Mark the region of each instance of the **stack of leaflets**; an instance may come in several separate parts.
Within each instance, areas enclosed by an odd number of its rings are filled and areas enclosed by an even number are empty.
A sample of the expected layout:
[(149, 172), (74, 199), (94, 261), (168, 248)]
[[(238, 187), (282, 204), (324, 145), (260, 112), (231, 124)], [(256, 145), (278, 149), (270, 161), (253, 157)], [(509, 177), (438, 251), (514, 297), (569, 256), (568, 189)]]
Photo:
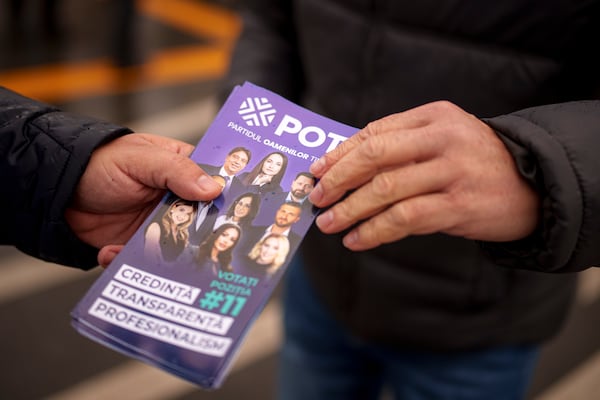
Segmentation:
[(190, 157), (224, 186), (223, 194), (212, 201), (188, 201), (168, 193), (127, 244), (72, 311), (72, 324), (82, 334), (102, 344), (206, 388), (216, 388), (221, 385), (250, 327), (264, 307), (317, 214), (318, 210), (308, 202), (307, 197), (316, 182), (308, 172), (311, 163), (353, 134), (357, 129), (320, 116), (260, 87), (247, 83), (236, 87)]

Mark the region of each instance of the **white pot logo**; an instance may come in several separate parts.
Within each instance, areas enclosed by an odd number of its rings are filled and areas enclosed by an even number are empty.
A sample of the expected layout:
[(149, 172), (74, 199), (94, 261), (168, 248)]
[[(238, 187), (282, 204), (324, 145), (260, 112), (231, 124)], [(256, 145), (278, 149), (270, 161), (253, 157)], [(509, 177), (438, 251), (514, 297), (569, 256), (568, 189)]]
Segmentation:
[(241, 105), (238, 112), (247, 125), (252, 127), (261, 126), (267, 127), (274, 119), (276, 111), (266, 97), (248, 97)]

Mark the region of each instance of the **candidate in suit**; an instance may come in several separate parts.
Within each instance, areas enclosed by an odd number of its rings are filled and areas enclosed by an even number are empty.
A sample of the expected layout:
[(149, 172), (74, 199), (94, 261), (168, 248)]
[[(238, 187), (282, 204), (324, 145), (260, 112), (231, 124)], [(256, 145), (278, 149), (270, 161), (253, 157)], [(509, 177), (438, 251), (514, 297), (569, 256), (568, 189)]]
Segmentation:
[(198, 164), (208, 175), (219, 175), (225, 178), (226, 183), (223, 192), (224, 194), (228, 193), (231, 187), (240, 187), (241, 182), (236, 175), (240, 173), (247, 165), (251, 158), (251, 151), (244, 147), (235, 147), (230, 150), (224, 160), (223, 165), (219, 166), (204, 164)]
[(214, 201), (199, 201), (195, 219), (189, 227), (189, 243), (192, 245), (198, 245), (204, 241), (208, 235), (212, 233), (215, 222), (220, 210), (216, 202)]
[(272, 220), (275, 210), (282, 204), (286, 202), (295, 202), (301, 204), (302, 208), (302, 212), (301, 219), (295, 225), (295, 231), (298, 233), (304, 233), (312, 221), (311, 217), (315, 215), (317, 210), (308, 200), (308, 197), (314, 188), (315, 182), (315, 178), (310, 172), (299, 172), (291, 183), (290, 190), (286, 192), (272, 192), (264, 194), (261, 208), (255, 219), (257, 224), (265, 224)]

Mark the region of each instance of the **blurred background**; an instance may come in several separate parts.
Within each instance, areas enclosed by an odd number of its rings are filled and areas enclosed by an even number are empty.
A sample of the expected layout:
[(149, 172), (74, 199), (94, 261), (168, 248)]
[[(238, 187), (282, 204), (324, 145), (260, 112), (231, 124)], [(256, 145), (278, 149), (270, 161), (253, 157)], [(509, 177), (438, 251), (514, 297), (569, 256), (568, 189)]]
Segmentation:
[[(217, 111), (215, 99), (220, 80), (227, 68), (230, 52), (241, 25), (235, 11), (235, 0), (0, 0), (0, 85), (67, 110), (92, 116), (128, 126), (137, 131), (162, 134), (196, 144)], [(277, 292), (253, 327), (226, 383), (218, 391), (205, 391), (157, 369), (130, 359), (80, 336), (71, 328), (69, 313), (101, 271), (84, 272), (39, 261), (22, 254), (10, 247), (0, 246), (0, 399), (204, 399), (273, 399), (278, 350), (282, 341), (280, 300)], [(580, 273), (579, 297), (562, 333), (544, 347), (529, 397), (536, 400), (591, 399), (600, 397), (600, 268)]]

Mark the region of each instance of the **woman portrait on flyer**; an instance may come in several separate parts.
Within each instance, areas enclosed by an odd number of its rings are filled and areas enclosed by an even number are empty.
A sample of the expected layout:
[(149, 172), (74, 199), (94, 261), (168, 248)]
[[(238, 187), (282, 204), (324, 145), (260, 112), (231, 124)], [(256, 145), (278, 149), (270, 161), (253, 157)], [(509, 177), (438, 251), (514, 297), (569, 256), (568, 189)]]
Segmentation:
[(219, 271), (231, 272), (233, 269), (231, 265), (232, 253), (241, 236), (241, 228), (236, 224), (230, 223), (226, 223), (220, 226), (203, 241), (198, 248), (195, 258), (196, 263), (201, 270), (205, 270), (209, 269), (216, 275)]
[(194, 219), (197, 208), (197, 202), (176, 198), (170, 204), (165, 212), (157, 219), (148, 225), (145, 232), (144, 239), (144, 252), (145, 256), (158, 262), (169, 262), (175, 260), (185, 249), (189, 243), (189, 233), (188, 229)]
[(238, 225), (243, 229), (251, 225), (260, 208), (261, 197), (256, 193), (247, 192), (240, 195), (232, 202), (225, 214), (218, 217), (215, 222), (214, 229), (216, 229), (224, 223), (234, 223)]
[(287, 168), (288, 163), (288, 159), (286, 155), (280, 152), (272, 152), (265, 156), (250, 172), (241, 174), (240, 178), (244, 186), (260, 193), (277, 192), (282, 192), (281, 182)]
[(290, 250), (290, 246), (288, 238), (284, 235), (272, 233), (262, 238), (253, 246), (248, 255), (243, 267), (246, 271), (240, 273), (246, 272), (251, 275), (271, 277), (276, 273), (285, 262)]

